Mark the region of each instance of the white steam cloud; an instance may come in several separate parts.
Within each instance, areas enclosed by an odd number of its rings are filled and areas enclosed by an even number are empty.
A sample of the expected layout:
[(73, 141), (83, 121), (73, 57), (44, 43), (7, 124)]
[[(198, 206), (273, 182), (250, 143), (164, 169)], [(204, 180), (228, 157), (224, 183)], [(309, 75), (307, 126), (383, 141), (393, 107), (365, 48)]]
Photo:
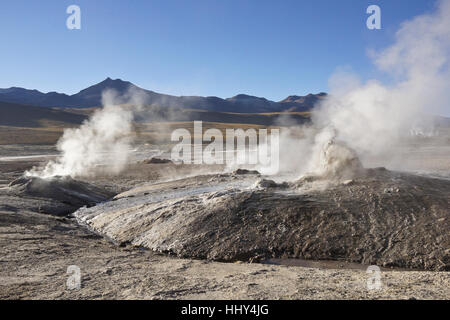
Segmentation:
[(38, 176), (42, 178), (48, 178), (54, 176), (70, 176), (75, 177), (92, 176), (99, 172), (118, 173), (123, 169), (127, 162), (134, 136), (133, 123), (134, 115), (141, 107), (145, 101), (145, 94), (132, 88), (124, 96), (120, 97), (112, 90), (106, 90), (102, 95), (103, 108), (97, 111), (86, 121), (80, 127), (72, 129), (66, 129), (57, 144), (57, 149), (63, 154), (57, 160), (48, 162), (43, 169), (34, 168), (24, 174), (30, 176)]
[(333, 163), (341, 158), (345, 162), (354, 156), (350, 153), (343, 152), (331, 155), (327, 146), (337, 143), (355, 150), (360, 157), (365, 157), (385, 155), (389, 156), (404, 136), (411, 132), (414, 126), (427, 124), (427, 115), (449, 113), (450, 101), (450, 0), (439, 1), (435, 13), (418, 16), (402, 24), (396, 35), (394, 44), (378, 53), (372, 53), (375, 65), (392, 76), (393, 82), (388, 85), (375, 80), (370, 80), (364, 83), (354, 74), (342, 72), (335, 73), (330, 79), (330, 94), (317, 108), (313, 113), (313, 126), (316, 130), (309, 130), (302, 142), (302, 152), (311, 152), (312, 156), (301, 164), (300, 173), (313, 173), (320, 174), (324, 172), (323, 161), (318, 160), (325, 155), (336, 158)]

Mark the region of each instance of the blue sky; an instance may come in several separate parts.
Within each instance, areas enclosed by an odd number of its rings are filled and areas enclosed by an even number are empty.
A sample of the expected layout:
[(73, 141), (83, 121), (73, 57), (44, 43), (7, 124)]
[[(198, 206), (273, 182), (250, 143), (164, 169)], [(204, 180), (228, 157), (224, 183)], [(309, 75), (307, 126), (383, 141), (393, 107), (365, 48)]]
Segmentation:
[[(242, 93), (265, 97), (277, 101), (293, 94), (300, 95), (328, 90), (327, 84), (329, 76), (339, 67), (350, 67), (364, 78), (383, 77), (375, 69), (367, 55), (367, 49), (380, 49), (392, 43), (394, 33), (402, 21), (433, 9), (435, 1), (429, 0), (270, 0), (152, 0), (132, 1), (76, 0), (32, 1), (2, 1), (0, 13), (0, 31), (2, 42), (0, 53), (0, 88), (15, 86), (37, 89), (44, 92), (55, 91), (72, 94), (107, 77), (125, 79), (149, 90), (176, 95), (195, 95), (229, 97)], [(367, 30), (366, 25), (366, 8), (372, 4), (380, 5), (382, 12), (382, 30)], [(67, 30), (66, 25), (66, 8), (72, 4), (80, 5), (82, 15), (81, 30)]]

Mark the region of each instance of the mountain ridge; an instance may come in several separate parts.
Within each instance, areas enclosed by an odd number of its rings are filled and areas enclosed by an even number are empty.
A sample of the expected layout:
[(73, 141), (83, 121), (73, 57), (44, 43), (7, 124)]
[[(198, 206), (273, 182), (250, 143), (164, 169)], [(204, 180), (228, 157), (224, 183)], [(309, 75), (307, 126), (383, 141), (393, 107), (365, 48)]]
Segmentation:
[(0, 89), (0, 101), (4, 102), (22, 104), (43, 107), (72, 108), (87, 108), (100, 106), (101, 102), (102, 92), (107, 89), (113, 89), (117, 91), (119, 95), (124, 95), (131, 88), (136, 92), (143, 93), (146, 98), (145, 104), (156, 105), (163, 107), (172, 107), (223, 112), (252, 113), (271, 112), (281, 112), (285, 111), (296, 112), (303, 112), (310, 111), (318, 101), (324, 98), (327, 94), (322, 92), (318, 94), (309, 94), (306, 96), (298, 96), (292, 95), (283, 100), (277, 102), (269, 100), (263, 97), (258, 97), (245, 94), (239, 94), (229, 98), (224, 99), (214, 96), (203, 97), (201, 96), (176, 96), (164, 94), (141, 88), (128, 81), (107, 77), (105, 80), (81, 90), (77, 94), (69, 95), (53, 91), (46, 93), (41, 92), (35, 89), (28, 89), (17, 87), (12, 87), (4, 89)]

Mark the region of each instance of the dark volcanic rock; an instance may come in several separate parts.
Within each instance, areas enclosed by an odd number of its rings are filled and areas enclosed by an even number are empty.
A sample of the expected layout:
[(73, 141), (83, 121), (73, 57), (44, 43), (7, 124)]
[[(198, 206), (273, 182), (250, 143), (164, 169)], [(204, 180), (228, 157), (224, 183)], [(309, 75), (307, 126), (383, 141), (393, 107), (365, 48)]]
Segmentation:
[(240, 175), (248, 175), (246, 174), (260, 175), (260, 173), (256, 170), (240, 169), (238, 169), (234, 171), (233, 174)]
[[(385, 170), (367, 170), (364, 175), (354, 178), (351, 184), (331, 184), (326, 188), (311, 188), (306, 181), (299, 184), (292, 184), (289, 190), (270, 188), (262, 190), (220, 185), (216, 190), (205, 184), (206, 178), (197, 177), (150, 186), (151, 192), (146, 195), (140, 190), (134, 198), (117, 196), (116, 201), (75, 212), (77, 219), (120, 243), (129, 243), (162, 252), (169, 252), (184, 257), (204, 258), (221, 261), (256, 261), (271, 258), (291, 258), (341, 260), (390, 267), (414, 268), (432, 270), (449, 270), (450, 226), (450, 181), (392, 172)], [(183, 191), (187, 184), (190, 191)], [(240, 176), (249, 180), (252, 176)], [(181, 191), (173, 192), (174, 186)]]
[(36, 206), (38, 212), (60, 215), (65, 215), (71, 213), (77, 209), (84, 206), (93, 206), (98, 203), (110, 199), (114, 194), (82, 181), (75, 180), (69, 177), (57, 177), (45, 179), (37, 177), (22, 177), (11, 182), (8, 186), (6, 195), (17, 198), (11, 202), (23, 202), (23, 207), (32, 206), (30, 207)]
[(285, 182), (279, 184), (272, 180), (266, 179), (261, 179), (261, 180), (257, 182), (255, 186), (261, 188), (275, 188), (284, 189), (289, 188), (289, 184)]
[(142, 161), (142, 163), (147, 164), (162, 164), (173, 163), (172, 161), (168, 159), (164, 159), (156, 158), (152, 157), (154, 158), (147, 159)]

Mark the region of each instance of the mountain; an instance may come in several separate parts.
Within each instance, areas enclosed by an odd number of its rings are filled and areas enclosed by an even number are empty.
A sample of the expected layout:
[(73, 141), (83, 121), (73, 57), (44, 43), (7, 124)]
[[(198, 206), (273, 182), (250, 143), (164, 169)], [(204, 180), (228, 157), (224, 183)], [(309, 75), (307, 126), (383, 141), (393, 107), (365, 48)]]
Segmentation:
[(65, 108), (72, 107), (78, 107), (83, 108), (100, 106), (102, 93), (106, 89), (115, 89), (120, 94), (125, 94), (129, 87), (134, 86), (132, 83), (120, 80), (113, 80), (108, 78), (97, 84), (82, 90), (76, 94), (70, 95), (55, 92), (43, 93), (37, 90), (30, 90), (22, 88), (14, 87), (6, 89), (0, 89), (0, 101), (28, 105), (48, 107), (61, 107)]
[(297, 96), (295, 95), (289, 96), (285, 99), (279, 102), (281, 104), (285, 107), (285, 110), (290, 111), (295, 110), (300, 106), (313, 106), (322, 99), (326, 97), (327, 95), (326, 93), (322, 92), (318, 94), (309, 94), (305, 96)]
[(125, 95), (130, 88), (134, 92), (140, 93), (142, 97), (145, 97), (145, 103), (149, 105), (155, 105), (163, 107), (171, 107), (204, 110), (222, 112), (250, 113), (273, 112), (281, 112), (285, 111), (296, 112), (303, 112), (311, 110), (318, 101), (326, 96), (326, 93), (310, 94), (306, 96), (290, 96), (283, 100), (278, 102), (271, 101), (264, 98), (241, 94), (225, 99), (217, 97), (185, 96), (175, 96), (163, 94), (141, 88), (130, 82), (119, 79), (114, 80), (108, 77), (103, 81), (80, 91), (73, 95), (69, 95), (55, 92), (43, 93), (37, 90), (31, 90), (17, 87), (13, 87), (6, 89), (0, 89), (0, 101), (28, 105), (47, 107), (74, 108), (87, 108), (101, 105), (102, 92), (107, 89), (114, 89), (119, 95)]
[(70, 97), (67, 95), (54, 92), (50, 92), (45, 94), (37, 90), (30, 90), (22, 88), (16, 87), (12, 87), (7, 89), (0, 89), (0, 101), (30, 105), (43, 106), (53, 106), (64, 105), (70, 102)]

